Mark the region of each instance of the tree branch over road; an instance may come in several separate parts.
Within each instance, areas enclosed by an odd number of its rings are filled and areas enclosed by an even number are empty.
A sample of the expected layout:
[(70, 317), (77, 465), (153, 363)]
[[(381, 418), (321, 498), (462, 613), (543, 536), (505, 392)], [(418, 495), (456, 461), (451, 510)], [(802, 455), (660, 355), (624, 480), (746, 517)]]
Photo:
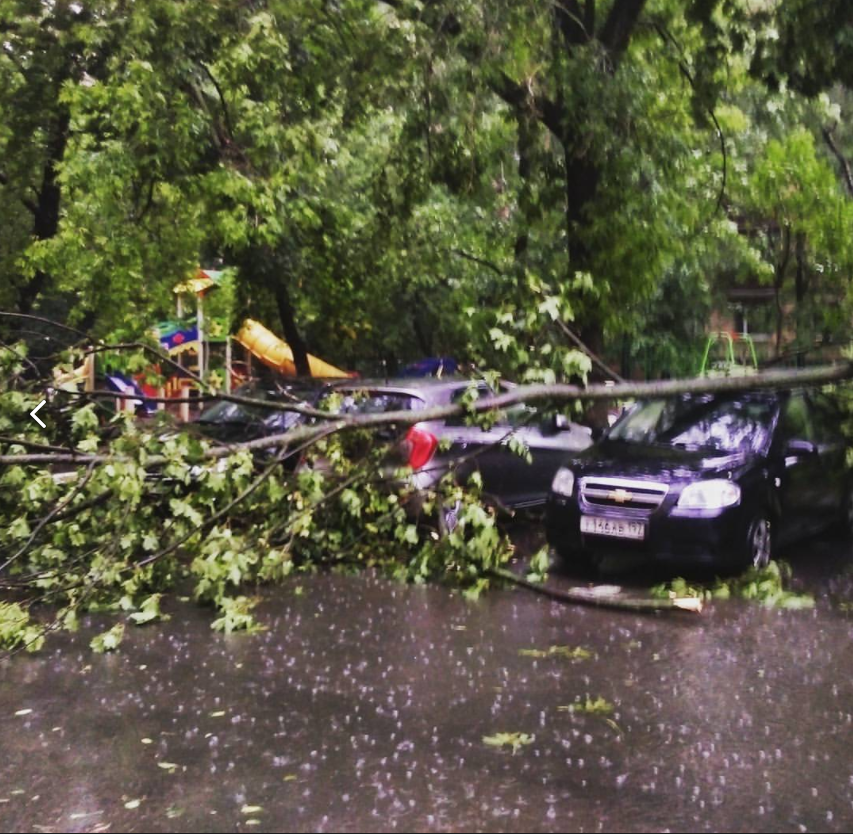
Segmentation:
[[(225, 457), (240, 449), (255, 451), (311, 441), (331, 433), (396, 425), (402, 426), (459, 416), (469, 413), (477, 414), (497, 410), (524, 403), (546, 403), (553, 404), (580, 401), (609, 401), (627, 399), (666, 398), (685, 394), (728, 393), (741, 391), (794, 388), (840, 382), (853, 378), (853, 363), (846, 362), (835, 365), (822, 366), (804, 370), (776, 371), (745, 377), (700, 378), (649, 382), (631, 382), (606, 385), (539, 384), (519, 386), (508, 392), (476, 400), (468, 407), (455, 403), (422, 409), (369, 414), (343, 415), (318, 411), (323, 421), (298, 426), (286, 432), (221, 448), (214, 448), (204, 452), (204, 457), (214, 459)], [(69, 454), (37, 453), (0, 455), (0, 464), (34, 464), (106, 462), (117, 458), (110, 454)], [(150, 456), (148, 466), (160, 465), (166, 461), (163, 456)], [(272, 404), (258, 402), (264, 406), (292, 411), (290, 404)]]

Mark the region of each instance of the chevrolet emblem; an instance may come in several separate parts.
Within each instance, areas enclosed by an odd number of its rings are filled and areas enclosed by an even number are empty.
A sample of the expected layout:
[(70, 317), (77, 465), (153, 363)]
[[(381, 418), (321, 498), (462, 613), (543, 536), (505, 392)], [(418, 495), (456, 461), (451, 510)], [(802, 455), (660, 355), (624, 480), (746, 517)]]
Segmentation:
[(630, 501), (633, 497), (632, 493), (620, 488), (609, 493), (608, 498), (620, 504)]

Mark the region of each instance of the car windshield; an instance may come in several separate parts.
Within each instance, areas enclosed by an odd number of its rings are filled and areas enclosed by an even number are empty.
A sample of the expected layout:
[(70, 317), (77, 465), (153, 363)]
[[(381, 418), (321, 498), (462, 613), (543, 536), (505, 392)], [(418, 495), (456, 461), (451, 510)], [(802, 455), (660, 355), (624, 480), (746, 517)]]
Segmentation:
[(648, 401), (638, 405), (613, 427), (608, 436), (609, 440), (633, 443), (662, 445), (687, 449), (709, 449), (726, 453), (757, 452), (765, 448), (769, 439), (774, 408), (771, 401), (755, 398), (732, 399), (687, 396), (677, 399)]
[[(198, 418), (198, 422), (219, 424), (236, 423), (262, 423), (272, 429), (283, 430), (290, 427), (299, 419), (299, 415), (293, 412), (280, 411), (252, 405), (221, 400), (205, 410)], [(241, 396), (266, 402), (285, 402), (292, 401), (298, 403), (304, 400), (299, 394), (309, 394), (307, 391), (281, 392), (252, 387), (248, 388), (243, 387), (234, 393)]]

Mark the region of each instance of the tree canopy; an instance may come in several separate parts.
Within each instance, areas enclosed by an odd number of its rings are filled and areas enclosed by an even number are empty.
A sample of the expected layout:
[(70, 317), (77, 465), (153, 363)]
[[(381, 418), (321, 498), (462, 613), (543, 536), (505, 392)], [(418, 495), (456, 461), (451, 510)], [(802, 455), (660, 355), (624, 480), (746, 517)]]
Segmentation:
[[(232, 3), (202, 0), (56, 2), (5, 0), (0, 5), (0, 155), (2, 303), (21, 312), (45, 309), (62, 294), (71, 319), (104, 335), (135, 334), (169, 310), (171, 286), (201, 261), (236, 266), (238, 309), (279, 326), (301, 362), (310, 346), (342, 364), (396, 363), (418, 355), (451, 353), (518, 375), (567, 378), (589, 371), (587, 359), (564, 334), (569, 324), (593, 351), (641, 348), (651, 327), (662, 346), (699, 332), (722, 276), (774, 284), (784, 243), (769, 243), (757, 229), (787, 229), (771, 177), (823, 177), (806, 210), (809, 229), (789, 227), (802, 258), (791, 257), (781, 289), (795, 294), (797, 268), (813, 276), (846, 275), (846, 81), (844, 4), (753, 4), (731, 0), (674, 3), (663, 0), (561, 0), (553, 4), (366, 0)], [(685, 319), (676, 305), (687, 296), (699, 302)]]

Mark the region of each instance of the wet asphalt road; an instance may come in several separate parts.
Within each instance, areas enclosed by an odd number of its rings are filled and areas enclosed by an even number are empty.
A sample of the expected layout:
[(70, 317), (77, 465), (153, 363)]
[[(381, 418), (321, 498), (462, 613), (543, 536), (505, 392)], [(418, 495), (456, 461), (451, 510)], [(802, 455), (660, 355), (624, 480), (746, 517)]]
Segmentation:
[[(54, 637), (42, 655), (0, 662), (0, 825), (11, 831), (469, 830), (514, 831), (678, 830), (845, 831), (853, 827), (853, 618), (840, 603), (853, 600), (853, 559), (847, 546), (823, 540), (789, 553), (800, 583), (819, 597), (814, 611), (777, 611), (742, 602), (714, 603), (703, 616), (646, 616), (561, 605), (525, 591), (496, 591), (473, 603), (441, 588), (405, 587), (371, 576), (305, 576), (267, 593), (258, 613), (267, 630), (257, 635), (222, 636), (211, 632), (209, 612), (175, 601), (170, 623), (129, 629), (120, 651), (103, 657), (89, 652), (88, 640), (113, 621), (93, 619), (77, 635)], [(585, 697), (603, 697), (615, 706), (612, 722), (559, 709)], [(587, 648), (591, 659), (533, 658), (518, 651), (555, 645)], [(484, 735), (521, 731), (534, 739), (515, 753), (483, 744)]]

